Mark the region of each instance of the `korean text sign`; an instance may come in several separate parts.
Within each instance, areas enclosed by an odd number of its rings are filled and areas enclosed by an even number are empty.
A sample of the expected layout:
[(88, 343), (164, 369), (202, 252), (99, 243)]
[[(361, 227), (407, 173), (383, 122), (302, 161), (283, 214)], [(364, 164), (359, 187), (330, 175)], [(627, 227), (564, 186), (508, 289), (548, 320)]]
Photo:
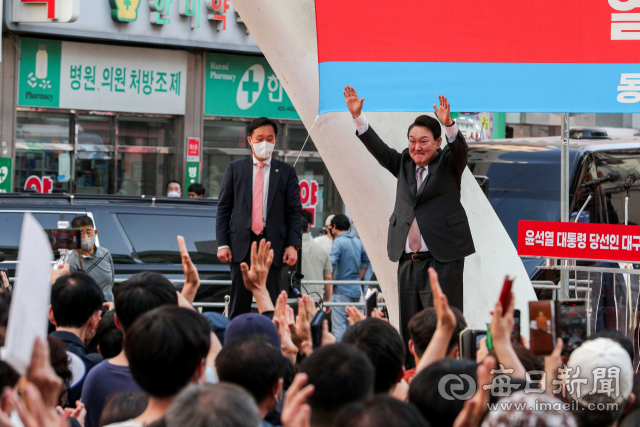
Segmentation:
[(114, 111), (181, 115), (185, 113), (186, 101), (187, 52), (55, 41), (55, 40), (21, 39), (18, 105), (23, 106)]
[(206, 54), (205, 105), (205, 115), (224, 116), (255, 117), (263, 116), (280, 119), (300, 119), (291, 101), (277, 77), (265, 58), (246, 56), (219, 54)]
[(539, 0), (533, 1), (489, 0), (428, 1), (420, 0), (315, 0), (320, 90), (319, 114), (346, 110), (342, 91), (345, 84), (355, 87), (361, 97), (366, 97), (365, 108), (370, 111), (428, 111), (439, 94), (446, 94), (455, 111), (541, 112), (640, 112), (640, 0)]
[(519, 221), (518, 234), (518, 254), (522, 256), (537, 256), (553, 258), (623, 261), (640, 262), (640, 226), (634, 226), (564, 222), (526, 221)]

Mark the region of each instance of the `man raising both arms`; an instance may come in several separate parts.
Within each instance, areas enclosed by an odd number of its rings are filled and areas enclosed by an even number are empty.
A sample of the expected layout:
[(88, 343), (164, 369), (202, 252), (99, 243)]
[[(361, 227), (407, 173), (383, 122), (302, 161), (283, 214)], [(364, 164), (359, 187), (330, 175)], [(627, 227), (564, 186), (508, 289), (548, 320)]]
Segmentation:
[[(433, 105), (437, 117), (444, 125), (448, 144), (442, 149), (441, 127), (439, 121), (427, 115), (418, 116), (410, 126), (407, 133), (408, 147), (400, 153), (386, 145), (375, 132), (362, 112), (364, 98), (360, 99), (353, 87), (345, 86), (343, 95), (357, 130), (356, 134), (376, 160), (398, 179), (395, 206), (389, 221), (388, 242), (387, 247), (389, 260), (399, 262), (398, 269), (399, 304), (401, 331), (405, 343), (409, 341), (408, 326), (409, 320), (422, 309), (433, 306), (428, 270), (431, 266), (437, 271), (441, 286), (451, 306), (463, 309), (463, 281), (464, 259), (475, 251), (466, 213), (460, 201), (461, 177), (466, 167), (468, 147), (463, 136), (450, 116), (450, 106), (445, 96), (439, 96), (439, 106)], [(410, 355), (406, 360), (411, 364)]]

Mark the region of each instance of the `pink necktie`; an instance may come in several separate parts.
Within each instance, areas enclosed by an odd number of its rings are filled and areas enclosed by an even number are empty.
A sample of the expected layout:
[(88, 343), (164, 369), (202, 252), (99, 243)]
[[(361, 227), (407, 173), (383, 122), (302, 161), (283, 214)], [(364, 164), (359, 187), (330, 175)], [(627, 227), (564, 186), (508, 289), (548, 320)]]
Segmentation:
[(264, 230), (263, 215), (263, 198), (264, 178), (263, 169), (266, 165), (266, 163), (260, 162), (257, 164), (258, 168), (255, 179), (253, 191), (252, 216), (251, 229), (257, 236)]
[[(421, 247), (421, 236), (419, 228), (415, 216), (414, 216), (408, 233), (409, 241), (409, 247), (412, 252), (415, 253), (419, 252)], [(417, 190), (419, 190), (423, 180), (422, 175), (425, 169), (424, 167), (419, 167), (417, 173)]]

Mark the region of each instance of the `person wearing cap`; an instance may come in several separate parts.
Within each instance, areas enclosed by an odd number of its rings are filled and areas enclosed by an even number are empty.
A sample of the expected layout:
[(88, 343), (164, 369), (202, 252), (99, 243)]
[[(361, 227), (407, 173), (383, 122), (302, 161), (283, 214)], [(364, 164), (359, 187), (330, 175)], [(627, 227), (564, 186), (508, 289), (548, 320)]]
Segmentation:
[(335, 215), (332, 214), (327, 217), (325, 221), (324, 228), (327, 234), (318, 237), (314, 239), (314, 242), (322, 248), (328, 255), (330, 254), (334, 238), (332, 231), (331, 221)]
[[(304, 276), (304, 280), (321, 280), (330, 281), (334, 278), (332, 274), (333, 270), (329, 255), (317, 244), (311, 240), (310, 226), (305, 218), (302, 218), (302, 249), (301, 272)], [(310, 295), (316, 302), (320, 300), (327, 302), (331, 302), (332, 285), (308, 284), (302, 284), (302, 293)]]
[(247, 313), (238, 316), (230, 321), (226, 329), (224, 338), (225, 346), (236, 340), (244, 339), (251, 336), (258, 335), (266, 336), (271, 345), (278, 349), (281, 349), (281, 341), (276, 327), (270, 318), (262, 314), (254, 313)]
[(583, 343), (580, 347), (573, 351), (567, 364), (567, 373), (565, 377), (565, 386), (571, 410), (577, 422), (579, 427), (587, 427), (592, 426), (605, 427), (616, 426), (621, 417), (635, 401), (636, 397), (632, 392), (634, 373), (631, 358), (619, 343), (607, 338), (598, 338)]

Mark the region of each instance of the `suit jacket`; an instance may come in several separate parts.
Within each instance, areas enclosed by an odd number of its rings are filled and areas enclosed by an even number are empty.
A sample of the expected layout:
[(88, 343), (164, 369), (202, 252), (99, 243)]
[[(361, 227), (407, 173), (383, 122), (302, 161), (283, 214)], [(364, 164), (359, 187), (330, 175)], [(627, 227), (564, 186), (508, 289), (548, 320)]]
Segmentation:
[[(229, 163), (222, 180), (217, 212), (216, 227), (217, 242), (219, 246), (229, 246), (232, 252), (233, 262), (238, 263), (243, 262), (250, 250), (251, 219), (253, 194), (253, 162), (251, 156)], [(281, 267), (285, 248), (289, 246), (302, 246), (300, 189), (295, 169), (290, 165), (274, 158), (271, 162), (268, 189), (266, 231), (266, 240), (270, 242), (274, 253), (273, 266)]]
[(398, 179), (395, 206), (389, 222), (387, 251), (389, 259), (394, 262), (398, 261), (403, 254), (410, 225), (415, 215), (422, 236), (433, 257), (439, 262), (449, 262), (461, 259), (476, 252), (474, 246), (466, 213), (460, 201), (461, 178), (466, 166), (468, 147), (462, 133), (458, 133), (455, 141), (446, 145), (445, 149), (439, 149), (436, 156), (429, 165), (427, 178), (423, 181), (421, 188), (417, 189), (416, 164), (410, 157), (408, 148), (399, 153), (385, 144), (370, 126), (362, 135), (356, 133), (365, 146), (381, 165), (392, 173)]

